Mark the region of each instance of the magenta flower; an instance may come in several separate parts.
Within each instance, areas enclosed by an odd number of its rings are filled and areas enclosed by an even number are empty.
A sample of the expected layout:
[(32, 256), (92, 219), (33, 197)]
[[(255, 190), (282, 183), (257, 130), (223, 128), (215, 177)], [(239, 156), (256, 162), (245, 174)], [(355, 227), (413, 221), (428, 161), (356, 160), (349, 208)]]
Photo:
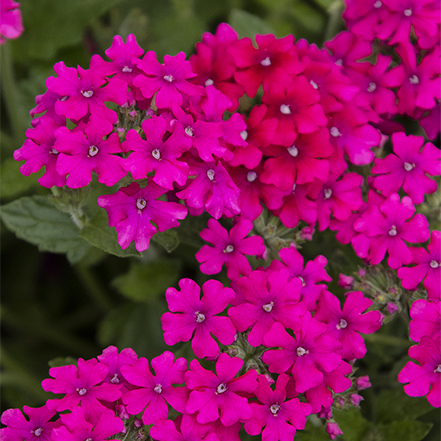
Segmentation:
[(190, 62), (185, 60), (185, 52), (180, 52), (176, 56), (164, 55), (164, 64), (160, 64), (157, 60), (155, 51), (148, 51), (142, 59), (133, 59), (134, 64), (144, 73), (135, 77), (133, 84), (140, 88), (141, 92), (145, 98), (152, 98), (156, 92), (155, 102), (158, 108), (163, 108), (170, 107), (174, 101), (180, 106), (183, 101), (183, 95), (202, 95), (202, 88), (187, 81), (196, 76), (191, 67)]
[(260, 403), (251, 403), (253, 414), (251, 418), (245, 422), (244, 427), (245, 431), (251, 435), (259, 435), (262, 431), (262, 440), (275, 441), (293, 441), (297, 430), (305, 429), (306, 418), (311, 412), (311, 406), (307, 403), (301, 402), (296, 398), (285, 401), (286, 397), (286, 386), (290, 376), (282, 373), (277, 379), (275, 392), (270, 387), (267, 379), (263, 374), (258, 377), (258, 386), (254, 393)]
[(298, 329), (299, 325), (298, 317), (307, 311), (303, 303), (299, 303), (302, 284), (298, 278), (293, 278), (289, 281), (289, 273), (287, 269), (283, 268), (270, 273), (262, 271), (252, 271), (248, 277), (242, 277), (237, 280), (237, 285), (244, 298), (244, 302), (229, 309), (228, 314), (240, 333), (252, 328), (247, 338), (250, 345), (256, 347), (263, 344), (263, 338), (270, 330), (273, 323), (277, 321), (293, 329)]
[(105, 86), (101, 88), (107, 81), (100, 72), (94, 69), (85, 70), (78, 66), (78, 68), (70, 68), (65, 66), (64, 62), (61, 61), (55, 64), (54, 69), (59, 78), (50, 77), (45, 81), (48, 89), (68, 98), (55, 102), (55, 110), (57, 114), (76, 120), (78, 120), (90, 113), (104, 119), (108, 119), (112, 124), (116, 122), (117, 118), (116, 112), (106, 107), (105, 101), (113, 102), (119, 105), (123, 105), (127, 100), (126, 83), (121, 80), (115, 79)]
[(120, 385), (115, 384), (103, 383), (108, 373), (109, 368), (95, 359), (87, 360), (80, 358), (78, 361), (78, 368), (74, 365), (70, 365), (59, 367), (54, 367), (49, 370), (49, 374), (55, 379), (46, 379), (42, 381), (42, 387), (45, 391), (49, 391), (58, 394), (66, 394), (62, 399), (47, 400), (49, 408), (61, 411), (74, 408), (81, 403), (83, 407), (85, 406), (93, 408), (102, 407), (98, 400), (108, 401), (110, 402), (115, 401), (121, 397)]
[[(55, 111), (55, 103), (60, 100), (65, 98), (64, 97), (50, 90), (46, 90), (45, 94), (37, 95), (35, 98), (36, 107), (30, 110), (29, 114), (33, 118), (31, 122), (32, 127), (36, 127), (43, 118), (48, 117), (52, 118), (58, 126), (66, 126), (66, 119), (63, 115), (58, 115)], [(39, 117), (35, 117), (35, 115), (43, 113), (45, 114)]]
[(236, 329), (229, 318), (219, 315), (235, 297), (234, 291), (230, 288), (224, 288), (220, 282), (215, 280), (209, 280), (202, 285), (203, 295), (200, 299), (200, 288), (192, 279), (181, 279), (179, 282), (180, 292), (173, 288), (168, 288), (165, 294), (170, 312), (166, 312), (161, 319), (165, 342), (169, 345), (173, 345), (181, 341), (189, 341), (194, 334), (191, 345), (194, 352), (198, 358), (209, 357), (216, 357), (220, 351), (218, 345), (211, 335), (212, 334), (223, 344), (228, 345), (233, 343), (236, 333)]
[[(147, 249), (151, 238), (158, 230), (162, 232), (168, 229), (177, 227), (179, 226), (178, 219), (184, 219), (187, 214), (187, 209), (180, 204), (173, 202), (167, 202), (157, 199), (167, 191), (153, 182), (149, 182), (146, 187), (142, 188), (135, 181), (127, 187), (122, 188), (117, 192), (113, 194), (100, 196), (97, 202), (99, 206), (105, 208), (109, 217), (109, 226), (115, 227), (118, 234), (118, 243), (125, 250), (134, 239), (137, 251), (143, 251)], [(151, 223), (152, 222), (156, 223), (157, 228)]]
[(433, 406), (438, 408), (441, 407), (441, 338), (439, 333), (432, 337), (426, 336), (422, 337), (419, 344), (409, 348), (409, 356), (417, 361), (419, 365), (410, 360), (397, 376), (400, 383), (410, 383), (404, 386), (404, 390), (408, 396), (423, 396), (427, 395), (428, 402)]
[(24, 29), (22, 23), (21, 11), (19, 9), (20, 4), (14, 1), (10, 0), (0, 0), (0, 44), (2, 44), (8, 39), (14, 39), (19, 37)]
[(136, 130), (132, 129), (128, 131), (123, 146), (124, 151), (132, 151), (129, 157), (123, 161), (123, 166), (126, 171), (130, 171), (134, 179), (144, 179), (149, 172), (156, 171), (152, 179), (158, 185), (166, 189), (173, 190), (173, 183), (175, 182), (181, 186), (186, 184), (189, 168), (187, 163), (177, 160), (184, 152), (190, 149), (191, 141), (185, 136), (183, 127), (180, 123), (174, 124), (171, 135), (167, 129), (168, 123), (163, 117), (153, 117), (142, 122), (142, 128), (147, 140), (142, 139), (140, 135)]
[(33, 408), (26, 406), (23, 407), (24, 414), (30, 419), (25, 418), (19, 409), (9, 409), (3, 412), (1, 416), (1, 423), (8, 427), (0, 428), (0, 438), (4, 441), (50, 441), (53, 428), (58, 427), (61, 423), (59, 420), (54, 422), (49, 421), (56, 415), (56, 410), (49, 410), (45, 404), (42, 408)]
[(394, 154), (390, 154), (383, 159), (375, 159), (375, 166), (371, 169), (372, 173), (382, 175), (375, 178), (373, 184), (375, 188), (381, 191), (383, 195), (387, 197), (392, 193), (397, 193), (401, 186), (405, 192), (409, 195), (415, 204), (421, 204), (424, 200), (424, 195), (434, 193), (437, 189), (437, 184), (435, 180), (431, 179), (427, 176), (441, 176), (441, 155), (440, 150), (431, 143), (424, 144), (424, 137), (410, 135), (408, 136), (401, 132), (392, 134), (392, 142)]
[(214, 245), (214, 248), (205, 244), (196, 254), (196, 258), (200, 264), (200, 270), (205, 274), (216, 274), (220, 272), (224, 264), (226, 265), (228, 278), (232, 280), (237, 280), (240, 275), (247, 275), (252, 271), (251, 266), (245, 255), (252, 255), (259, 256), (264, 254), (265, 250), (265, 246), (262, 237), (258, 236), (254, 236), (246, 237), (253, 228), (252, 222), (245, 218), (239, 217), (229, 233), (217, 220), (213, 219), (208, 219), (208, 228), (201, 231), (200, 236), (206, 241)]
[(327, 422), (326, 425), (326, 429), (325, 429), (329, 436), (331, 440), (334, 440), (338, 435), (342, 435), (344, 433), (343, 432), (338, 425), (338, 423), (334, 422)]
[(299, 331), (294, 330), (294, 338), (290, 335), (282, 324), (275, 322), (264, 338), (264, 345), (268, 347), (277, 347), (282, 348), (277, 350), (268, 350), (262, 355), (262, 360), (269, 365), (269, 372), (282, 373), (291, 371), (295, 381), (297, 392), (303, 392), (322, 383), (324, 378), (322, 370), (326, 372), (331, 372), (341, 364), (342, 360), (338, 352), (342, 347), (338, 341), (326, 333), (327, 326), (315, 319), (308, 312), (300, 317), (301, 326)]
[(371, 55), (372, 51), (372, 46), (369, 42), (350, 31), (342, 31), (331, 40), (324, 43), (324, 46), (332, 51), (332, 56), (337, 66), (353, 67), (358, 61)]
[(240, 212), (238, 201), (240, 190), (234, 183), (228, 173), (225, 169), (221, 161), (216, 162), (193, 163), (190, 167), (190, 175), (197, 175), (195, 179), (191, 180), (188, 186), (183, 190), (176, 193), (176, 196), (185, 200), (188, 206), (194, 208), (204, 208), (212, 216), (217, 219), (223, 216), (228, 217), (232, 217)]
[(412, 253), (403, 240), (413, 243), (418, 243), (425, 242), (429, 237), (428, 221), (423, 214), (417, 214), (412, 218), (415, 211), (415, 207), (410, 198), (406, 196), (402, 198), (401, 203), (398, 193), (393, 193), (388, 197), (386, 201), (379, 206), (373, 204), (369, 205), (367, 209), (354, 224), (354, 229), (359, 232), (364, 233), (370, 240), (370, 251), (367, 257), (374, 266), (383, 260), (387, 250), (389, 254), (388, 261), (389, 266), (394, 269), (400, 268), (404, 264), (409, 264), (412, 260)]
[(412, 303), (410, 313), (411, 321), (409, 325), (409, 337), (416, 342), (420, 341), (422, 337), (427, 336), (431, 337), (441, 333), (441, 302), (437, 301), (435, 302), (427, 301), (423, 299), (419, 299)]
[(346, 360), (359, 359), (363, 358), (366, 353), (366, 348), (363, 337), (359, 334), (369, 334), (378, 330), (381, 327), (383, 315), (378, 311), (372, 311), (361, 314), (372, 305), (373, 301), (365, 297), (361, 291), (347, 293), (344, 305), (340, 310), (340, 302), (338, 298), (327, 290), (323, 290), (321, 294), (319, 303), (314, 318), (320, 321), (328, 324), (328, 335), (338, 339), (342, 345), (342, 349), (338, 353)]
[(115, 417), (114, 412), (105, 408), (102, 409), (96, 421), (92, 422), (83, 408), (79, 407), (74, 407), (71, 414), (62, 414), (60, 417), (63, 424), (61, 427), (53, 429), (51, 441), (83, 441), (89, 439), (96, 441), (103, 441), (118, 433), (123, 432), (124, 428), (124, 423), (119, 417)]
[(187, 369), (187, 361), (183, 358), (174, 359), (174, 355), (171, 352), (167, 351), (151, 360), (151, 364), (155, 372), (154, 376), (150, 370), (147, 358), (139, 358), (132, 366), (127, 365), (121, 366), (121, 372), (125, 379), (132, 385), (137, 387), (129, 391), (123, 395), (122, 400), (126, 407), (127, 412), (132, 415), (136, 415), (142, 412), (142, 420), (145, 425), (149, 425), (157, 421), (167, 419), (168, 415), (168, 408), (167, 403), (179, 412), (184, 412), (188, 396), (188, 391), (186, 387), (175, 387), (174, 385), (180, 384), (184, 382), (184, 374)]
[(56, 139), (54, 133), (60, 126), (50, 117), (43, 116), (39, 120), (39, 124), (35, 127), (26, 131), (27, 138), (21, 148), (14, 152), (14, 159), (18, 161), (25, 160), (26, 162), (20, 167), (20, 171), (23, 175), (28, 176), (32, 173), (37, 173), (44, 165), (46, 170), (43, 176), (39, 180), (40, 185), (47, 188), (51, 188), (52, 186), (63, 187), (66, 182), (66, 175), (62, 175), (57, 172), (56, 167), (59, 152), (54, 146)]
[(177, 421), (175, 422), (168, 420), (157, 421), (154, 426), (150, 430), (150, 436), (154, 439), (160, 441), (219, 441), (219, 439), (212, 430), (211, 426), (199, 424), (194, 416), (185, 414), (183, 414), (179, 425)]
[(243, 360), (236, 358), (231, 358), (227, 353), (221, 353), (216, 363), (216, 374), (203, 368), (197, 360), (192, 360), (190, 364), (190, 370), (185, 373), (185, 383), (192, 390), (185, 410), (191, 414), (198, 412), (196, 418), (199, 423), (205, 424), (219, 419), (224, 426), (231, 426), (237, 422), (249, 419), (253, 413), (247, 398), (241, 395), (248, 393), (253, 393), (258, 385), (256, 380), (258, 375), (255, 370), (250, 370), (240, 377), (235, 377), (243, 365)]
[(435, 230), (431, 232), (430, 241), (427, 252), (424, 248), (411, 247), (412, 259), (409, 263), (416, 264), (416, 266), (410, 267), (403, 267), (398, 270), (398, 276), (402, 281), (402, 285), (407, 289), (415, 289), (423, 279), (424, 286), (428, 293), (429, 299), (436, 300), (441, 300), (441, 232)]
[[(56, 168), (58, 174), (67, 176), (67, 186), (71, 188), (80, 188), (88, 185), (92, 180), (92, 170), (98, 174), (98, 181), (108, 186), (113, 186), (127, 174), (122, 165), (122, 158), (114, 154), (122, 153), (121, 145), (118, 134), (112, 131), (114, 126), (107, 120), (92, 115), (83, 130), (75, 129), (71, 131), (66, 127), (60, 127), (55, 132), (56, 141), (53, 148), (59, 152)], [(105, 141), (103, 138), (108, 135)]]

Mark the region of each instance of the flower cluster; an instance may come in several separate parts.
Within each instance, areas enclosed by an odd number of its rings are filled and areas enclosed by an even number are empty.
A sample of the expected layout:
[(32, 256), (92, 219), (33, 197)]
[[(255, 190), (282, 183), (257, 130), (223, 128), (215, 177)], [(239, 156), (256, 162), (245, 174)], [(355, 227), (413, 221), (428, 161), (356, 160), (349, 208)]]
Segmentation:
[(13, 39), (17, 38), (22, 34), (23, 30), (21, 12), (19, 8), (20, 4), (12, 0), (0, 0), (0, 44), (4, 44), (7, 39)]

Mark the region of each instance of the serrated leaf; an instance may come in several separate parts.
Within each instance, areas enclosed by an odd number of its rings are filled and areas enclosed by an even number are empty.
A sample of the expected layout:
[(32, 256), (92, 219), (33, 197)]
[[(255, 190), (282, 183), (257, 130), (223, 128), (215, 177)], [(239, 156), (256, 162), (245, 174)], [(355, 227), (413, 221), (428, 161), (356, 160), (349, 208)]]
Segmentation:
[(0, 188), (0, 198), (13, 198), (23, 193), (38, 183), (38, 178), (42, 176), (44, 172), (43, 170), (29, 176), (22, 175), (19, 171), (20, 164), (12, 158), (8, 158), (2, 162), (0, 170), (0, 177), (1, 181)]
[(105, 211), (99, 211), (94, 217), (85, 224), (80, 233), (81, 237), (94, 246), (110, 254), (120, 257), (139, 257), (142, 255), (135, 248), (133, 242), (128, 248), (123, 250), (117, 241), (117, 235), (116, 230), (108, 225), (108, 219)]
[(164, 293), (166, 289), (175, 283), (179, 274), (180, 264), (179, 260), (169, 259), (156, 260), (146, 263), (133, 262), (129, 272), (116, 278), (112, 281), (112, 285), (128, 298), (138, 302), (147, 302), (159, 295)]
[(376, 406), (378, 417), (378, 421), (382, 423), (388, 423), (405, 419), (408, 420), (413, 420), (433, 410), (433, 407), (430, 405), (425, 397), (410, 397), (404, 393), (403, 388), (387, 390), (382, 390), (376, 400)]
[(82, 258), (88, 251), (90, 247), (79, 235), (79, 231), (69, 215), (61, 212), (49, 201), (46, 196), (38, 196), (24, 197), (7, 204), (0, 207), (0, 217), (8, 228), (15, 233), (18, 237), (38, 246), (39, 251), (47, 251), (55, 253), (66, 253), (69, 260), (74, 263)]
[(157, 243), (164, 247), (167, 252), (171, 252), (177, 248), (179, 244), (179, 240), (177, 230), (170, 229), (163, 232), (158, 232), (152, 237), (152, 241)]
[(360, 441), (369, 429), (371, 423), (362, 416), (359, 408), (349, 408), (351, 409), (339, 410), (333, 410), (333, 417), (338, 424), (340, 428), (343, 432), (345, 441)]
[(266, 22), (259, 17), (255, 15), (245, 11), (237, 9), (233, 9), (230, 14), (228, 20), (229, 24), (233, 27), (238, 34), (239, 38), (250, 37), (248, 38), (254, 39), (255, 35), (258, 34), (264, 35), (265, 34), (274, 34), (275, 32), (271, 26)]
[(430, 431), (434, 424), (417, 421), (413, 421), (405, 420), (403, 421), (395, 421), (389, 424), (382, 424), (378, 425), (377, 429), (384, 437), (384, 441), (421, 441)]

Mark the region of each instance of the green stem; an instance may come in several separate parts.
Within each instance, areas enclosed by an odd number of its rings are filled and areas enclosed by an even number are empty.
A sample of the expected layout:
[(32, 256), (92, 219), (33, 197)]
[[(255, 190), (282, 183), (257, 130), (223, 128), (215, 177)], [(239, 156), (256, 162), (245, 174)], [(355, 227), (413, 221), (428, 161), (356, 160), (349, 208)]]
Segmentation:
[(8, 41), (1, 47), (1, 65), (2, 87), (2, 93), (7, 110), (14, 143), (14, 148), (19, 148), (24, 140), (25, 125), (22, 116), (23, 114), (20, 96), (14, 78), (10, 45)]
[(379, 334), (368, 334), (363, 336), (366, 341), (370, 343), (387, 345), (394, 346), (398, 346), (408, 348), (414, 344), (411, 341), (397, 337), (387, 335)]
[(336, 0), (328, 7), (329, 18), (327, 27), (325, 32), (324, 39), (326, 41), (331, 40), (340, 28), (341, 24), (341, 15), (343, 8), (343, 4), (341, 0)]
[(95, 303), (100, 309), (107, 312), (112, 308), (112, 304), (108, 298), (106, 290), (104, 289), (99, 280), (91, 270), (87, 267), (83, 265), (79, 264), (74, 266), (74, 268), (81, 281)]

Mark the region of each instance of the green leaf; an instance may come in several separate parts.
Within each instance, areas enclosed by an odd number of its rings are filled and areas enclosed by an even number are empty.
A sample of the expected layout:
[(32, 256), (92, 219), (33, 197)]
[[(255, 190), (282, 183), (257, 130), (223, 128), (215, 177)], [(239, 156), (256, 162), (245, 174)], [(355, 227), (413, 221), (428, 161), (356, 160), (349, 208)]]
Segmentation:
[(378, 425), (377, 429), (384, 437), (384, 441), (421, 441), (430, 431), (434, 424), (426, 423), (418, 421), (413, 421), (406, 420), (402, 421), (395, 421), (387, 425), (383, 424)]
[(117, 234), (115, 228), (109, 227), (107, 215), (104, 210), (100, 210), (94, 217), (85, 224), (80, 233), (81, 237), (94, 246), (101, 249), (106, 252), (120, 257), (139, 257), (142, 255), (135, 248), (133, 242), (127, 249), (123, 250), (117, 241)]
[(378, 421), (381, 423), (388, 423), (405, 419), (408, 420), (413, 420), (431, 411), (433, 408), (428, 402), (425, 397), (410, 397), (404, 393), (402, 388), (397, 389), (387, 390), (382, 390), (376, 400), (376, 410), (378, 417)]
[(78, 361), (77, 359), (67, 356), (69, 357), (57, 357), (49, 361), (48, 364), (51, 367), (58, 367), (70, 365), (77, 365)]
[(40, 0), (36, 1), (23, 1), (21, 7), (25, 31), (21, 37), (13, 42), (14, 54), (24, 61), (31, 59), (49, 59), (54, 57), (59, 49), (66, 46), (71, 46), (82, 42), (84, 28), (111, 8), (120, 2), (120, 0), (79, 0), (71, 1), (49, 0)]
[(266, 22), (259, 17), (255, 15), (245, 11), (237, 9), (233, 9), (230, 14), (228, 21), (231, 26), (235, 29), (238, 34), (239, 38), (250, 37), (248, 38), (254, 39), (255, 35), (258, 34), (264, 35), (265, 34), (274, 34), (275, 32), (271, 26)]
[(90, 247), (79, 235), (79, 231), (69, 215), (61, 212), (44, 196), (33, 196), (31, 197), (23, 197), (8, 204), (0, 207), (0, 217), (8, 228), (16, 234), (16, 236), (38, 246), (39, 251), (47, 251), (55, 253), (66, 253), (69, 260), (74, 263), (82, 258), (88, 251)]
[(180, 267), (180, 261), (172, 259), (156, 260), (146, 263), (133, 262), (129, 272), (116, 278), (112, 281), (112, 285), (128, 298), (138, 302), (147, 302), (159, 295), (164, 293), (166, 289), (174, 284), (178, 278)]
[[(325, 426), (319, 418), (314, 415), (310, 415), (306, 423), (304, 430), (300, 430), (296, 433), (295, 437), (295, 441), (329, 441), (329, 436), (325, 430)], [(312, 424), (311, 420), (314, 416), (314, 420), (318, 425)]]
[(152, 237), (152, 241), (157, 243), (164, 247), (166, 251), (170, 253), (177, 248), (179, 244), (179, 240), (177, 231), (173, 229), (170, 229), (163, 232), (158, 232)]
[(345, 441), (359, 441), (363, 439), (364, 435), (368, 432), (371, 423), (362, 416), (359, 408), (349, 408), (351, 409), (339, 410), (333, 410), (333, 417), (338, 424), (340, 428), (343, 432)]
[(44, 172), (43, 170), (39, 171), (38, 173), (27, 176), (22, 175), (19, 171), (20, 164), (12, 158), (8, 158), (2, 162), (0, 170), (0, 177), (1, 181), (0, 188), (0, 198), (13, 198), (23, 193), (38, 183), (38, 178), (42, 176)]

